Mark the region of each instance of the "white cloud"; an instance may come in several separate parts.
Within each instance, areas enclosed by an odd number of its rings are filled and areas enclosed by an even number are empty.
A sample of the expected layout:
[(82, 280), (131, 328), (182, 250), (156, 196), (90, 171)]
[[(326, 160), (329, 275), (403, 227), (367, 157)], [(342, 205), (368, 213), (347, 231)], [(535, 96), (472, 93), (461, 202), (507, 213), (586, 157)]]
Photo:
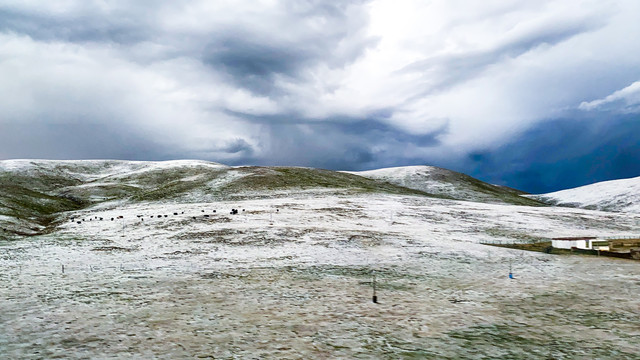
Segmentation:
[(587, 111), (596, 110), (611, 110), (626, 113), (631, 113), (640, 112), (640, 81), (637, 81), (622, 89), (616, 91), (604, 98), (587, 102), (583, 102), (579, 105), (579, 109)]

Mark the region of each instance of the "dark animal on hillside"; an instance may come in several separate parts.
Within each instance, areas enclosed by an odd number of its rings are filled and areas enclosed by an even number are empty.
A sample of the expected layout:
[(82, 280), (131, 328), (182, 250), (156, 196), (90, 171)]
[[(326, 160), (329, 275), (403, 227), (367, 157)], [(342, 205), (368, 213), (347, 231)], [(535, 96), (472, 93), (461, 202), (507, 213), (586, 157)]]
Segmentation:
[(213, 213), (216, 213), (216, 210), (214, 208)]
[(116, 218), (120, 219), (123, 219), (123, 216), (119, 216)]
[(77, 224), (81, 224), (82, 222), (81, 221), (77, 221)]
[(209, 218), (209, 215), (204, 215), (205, 218)]
[(233, 214), (238, 214), (238, 210), (236, 209), (232, 209), (230, 213), (230, 214), (235, 215)]
[(114, 221), (114, 218), (112, 216), (111, 221)]
[(99, 220), (102, 221), (103, 219), (104, 218), (100, 217)]
[(201, 210), (201, 212), (205, 212), (205, 210)]
[(165, 218), (169, 216), (168, 215), (164, 215)]
[(176, 212), (173, 213), (174, 216), (179, 214)]
[(194, 216), (191, 218), (194, 220), (196, 220), (196, 217)]
[(184, 214), (184, 211), (182, 211), (181, 214)]

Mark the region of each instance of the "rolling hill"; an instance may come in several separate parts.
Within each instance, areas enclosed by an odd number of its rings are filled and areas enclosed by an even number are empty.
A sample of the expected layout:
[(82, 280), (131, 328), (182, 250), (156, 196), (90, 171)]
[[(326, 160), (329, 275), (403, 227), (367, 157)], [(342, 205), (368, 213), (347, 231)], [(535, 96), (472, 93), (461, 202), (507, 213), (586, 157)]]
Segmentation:
[(433, 166), (406, 166), (356, 172), (348, 172), (367, 178), (389, 182), (389, 183), (454, 199), (477, 202), (537, 206), (543, 205), (534, 199), (523, 198), (521, 195), (526, 193), (511, 188), (489, 184), (464, 174), (457, 172)]
[(596, 183), (576, 188), (538, 195), (526, 195), (526, 197), (544, 202), (551, 205), (581, 208), (587, 209), (618, 212), (640, 212), (640, 177), (626, 179), (614, 180)]
[(312, 191), (358, 193), (380, 193), (403, 194), (439, 197), (420, 190), (411, 189), (350, 174), (318, 169), (294, 167), (232, 167), (212, 162), (189, 160), (154, 162), (99, 160), (55, 161), (50, 160), (0, 160), (0, 224), (7, 223), (3, 228), (20, 235), (33, 235), (52, 231), (59, 223), (58, 214), (90, 207), (112, 208), (126, 204), (145, 202), (173, 202), (188, 203), (281, 196), (299, 192)]

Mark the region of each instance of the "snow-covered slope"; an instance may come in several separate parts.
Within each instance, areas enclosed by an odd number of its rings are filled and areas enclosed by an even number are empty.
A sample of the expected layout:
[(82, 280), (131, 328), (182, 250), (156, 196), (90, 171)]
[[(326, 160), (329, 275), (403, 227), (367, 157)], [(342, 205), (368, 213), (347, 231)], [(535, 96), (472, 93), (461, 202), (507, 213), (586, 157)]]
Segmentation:
[(580, 187), (545, 194), (535, 195), (526, 195), (526, 197), (536, 199), (543, 202), (554, 205), (564, 206), (620, 212), (640, 212), (640, 177), (624, 179), (601, 182)]
[[(634, 284), (640, 276), (640, 269), (635, 262), (604, 257), (562, 256), (483, 245), (498, 242), (539, 242), (555, 236), (637, 236), (640, 214), (606, 212), (583, 209), (492, 204), (436, 198), (419, 191), (353, 175), (318, 169), (265, 167), (231, 167), (178, 163), (133, 164), (121, 163), (66, 163), (67, 171), (52, 163), (12, 163), (0, 169), (0, 354), (2, 359), (45, 358), (202, 358), (532, 358), (635, 358), (640, 344), (637, 333), (640, 310)], [(371, 301), (374, 283), (377, 290), (376, 304)], [(599, 346), (582, 346), (597, 338)], [(615, 292), (615, 312), (610, 306)]]
[(464, 174), (442, 168), (430, 166), (405, 166), (350, 173), (365, 177), (384, 181), (401, 186), (455, 199), (489, 203), (505, 203), (527, 205), (539, 205), (539, 203), (531, 201), (522, 201), (521, 192), (516, 190), (486, 183)]
[[(253, 198), (281, 196), (311, 190), (353, 192), (377, 192), (402, 194), (429, 195), (422, 192), (349, 174), (317, 169), (284, 167), (232, 167), (212, 162), (189, 160), (153, 162), (98, 160), (58, 161), (48, 160), (0, 160), (0, 214), (13, 221), (7, 227), (17, 234), (29, 235), (51, 231), (55, 228), (59, 214), (89, 207), (114, 208), (128, 203), (155, 202), (174, 202), (187, 203), (220, 201), (226, 199)], [(0, 225), (6, 221), (0, 219)]]

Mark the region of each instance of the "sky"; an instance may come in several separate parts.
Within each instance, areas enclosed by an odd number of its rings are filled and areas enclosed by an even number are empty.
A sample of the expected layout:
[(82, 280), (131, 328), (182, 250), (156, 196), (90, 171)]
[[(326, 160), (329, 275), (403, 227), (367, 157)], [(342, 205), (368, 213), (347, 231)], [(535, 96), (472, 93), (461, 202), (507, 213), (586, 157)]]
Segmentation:
[(362, 170), (403, 165), (435, 165), (466, 173), (480, 179), (534, 193), (541, 193), (617, 178), (640, 176), (640, 20), (640, 2), (635, 0), (505, 0), (357, 1), (273, 0), (243, 1), (60, 0), (56, 1), (0, 0), (0, 158), (165, 160), (174, 159), (202, 159), (233, 165), (296, 165), (341, 170)]

